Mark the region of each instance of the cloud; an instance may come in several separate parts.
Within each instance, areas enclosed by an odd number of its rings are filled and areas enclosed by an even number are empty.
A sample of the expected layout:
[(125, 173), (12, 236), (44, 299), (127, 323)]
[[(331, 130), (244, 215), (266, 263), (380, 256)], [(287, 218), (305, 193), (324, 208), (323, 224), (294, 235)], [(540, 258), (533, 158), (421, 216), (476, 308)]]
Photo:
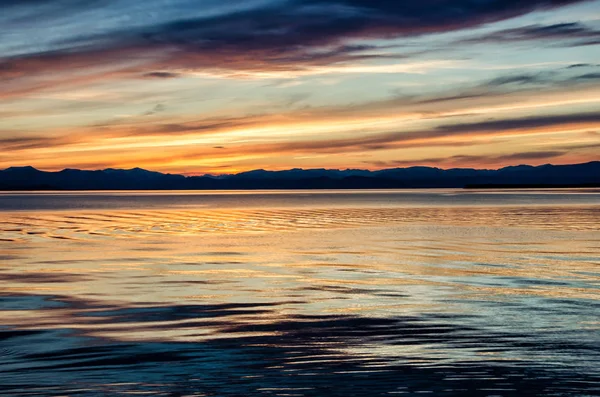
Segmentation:
[(552, 73), (539, 73), (535, 74), (524, 74), (501, 76), (493, 79), (489, 81), (484, 85), (488, 86), (493, 86), (522, 85), (534, 85), (545, 84), (554, 80), (550, 77)]
[[(540, 0), (524, 1), (512, 0), (475, 2), (468, 0), (426, 0), (414, 2), (358, 0), (298, 0), (271, 4), (250, 10), (213, 17), (190, 18), (169, 23), (140, 31), (148, 41), (156, 43), (167, 43), (193, 50), (222, 49), (226, 51), (283, 50), (299, 46), (310, 47), (339, 43), (348, 38), (383, 38), (409, 36), (462, 29), (525, 14), (534, 10), (554, 7), (577, 2), (565, 0), (561, 1)], [(121, 32), (120, 35), (131, 37), (131, 32)], [(342, 52), (352, 51), (352, 47), (343, 47)]]
[(492, 159), (496, 160), (505, 161), (512, 161), (535, 160), (553, 158), (562, 156), (568, 153), (564, 151), (538, 151), (534, 152), (528, 152), (508, 154), (499, 156), (492, 156)]
[(35, 149), (53, 147), (58, 147), (72, 144), (78, 142), (78, 137), (74, 136), (48, 137), (42, 136), (8, 137), (14, 133), (11, 132), (1, 131), (0, 134), (6, 136), (5, 138), (0, 138), (0, 145), (5, 153), (9, 153), (13, 151), (17, 151), (31, 149)]
[(566, 69), (584, 68), (595, 67), (600, 65), (596, 65), (587, 63), (580, 63), (576, 64), (573, 64), (566, 67)]
[[(587, 142), (583, 143), (580, 143), (564, 145), (560, 147), (560, 149), (565, 150), (577, 150), (586, 149), (592, 151), (594, 151), (600, 148), (600, 142)], [(600, 133), (596, 133), (597, 137), (600, 138)]]
[[(286, 143), (278, 146), (279, 151), (294, 151), (331, 152), (378, 150), (397, 148), (420, 147), (451, 146), (457, 147), (475, 145), (475, 142), (457, 138), (478, 135), (484, 137), (500, 136), (515, 130), (532, 133), (545, 132), (539, 128), (548, 127), (555, 127), (563, 125), (586, 125), (590, 123), (600, 123), (600, 113), (582, 113), (578, 114), (540, 116), (469, 123), (462, 123), (442, 125), (429, 130), (419, 130), (399, 132), (391, 132), (361, 137), (330, 140)], [(451, 137), (455, 139), (450, 141), (442, 139)]]
[(154, 108), (144, 113), (143, 112), (143, 116), (149, 116), (154, 115), (158, 113), (164, 112), (166, 110), (166, 106), (163, 104), (156, 104)]
[[(475, 138), (485, 138), (498, 137), (517, 130), (524, 134), (537, 134), (544, 133), (543, 127), (551, 127), (555, 128), (562, 125), (585, 125), (592, 123), (600, 122), (600, 114), (594, 113), (549, 116), (541, 116), (470, 123), (463, 123), (443, 125), (429, 130), (417, 130), (398, 132), (389, 132), (363, 136), (321, 140), (301, 141), (296, 141), (252, 146), (251, 144), (244, 149), (253, 154), (326, 153), (343, 153), (426, 147), (432, 148), (439, 147), (466, 147), (481, 144)], [(535, 152), (544, 153), (549, 156), (552, 152)], [(495, 160), (510, 160), (498, 158)]]
[(181, 75), (180, 73), (166, 72), (151, 72), (143, 75), (144, 77), (162, 79), (168, 79), (180, 77)]
[(580, 75), (574, 75), (573, 72), (578, 69), (593, 67), (595, 65), (583, 64), (563, 68), (546, 70), (530, 73), (516, 73), (501, 75), (491, 79), (473, 83), (469, 86), (465, 86), (456, 93), (452, 93), (445, 95), (438, 93), (436, 97), (423, 99), (414, 96), (410, 98), (399, 94), (398, 99), (403, 98), (410, 101), (422, 104), (430, 104), (466, 100), (491, 98), (495, 96), (520, 92), (525, 93), (537, 94), (542, 89), (552, 90), (551, 89), (571, 90), (574, 83), (581, 83), (584, 85), (588, 82), (599, 78), (600, 74), (593, 72)]
[[(235, 153), (241, 146), (256, 153), (340, 153), (415, 147), (459, 147), (477, 144), (494, 136), (538, 134), (566, 126), (570, 128), (594, 127), (600, 123), (600, 113), (580, 113), (513, 118), (509, 117), (479, 121), (449, 122), (456, 120), (470, 120), (491, 113), (471, 106), (498, 106), (494, 100), (502, 99), (501, 106), (506, 106), (505, 95), (492, 92), (476, 98), (475, 103), (442, 103), (451, 107), (439, 109), (440, 102), (431, 98), (424, 102), (418, 98), (395, 98), (391, 100), (361, 103), (340, 107), (332, 106), (306, 109), (302, 108), (269, 114), (250, 114), (245, 116), (196, 119), (165, 118), (149, 124), (143, 117), (113, 121), (81, 128), (75, 133), (68, 129), (55, 130), (49, 138), (0, 142), (5, 147), (15, 151), (30, 148), (59, 149), (66, 146), (77, 145), (73, 150), (86, 150), (95, 151), (110, 150), (120, 147), (153, 149), (159, 140), (167, 140), (170, 152), (207, 142), (208, 147), (226, 144), (229, 153)], [(390, 131), (392, 127), (406, 122), (422, 124), (422, 121), (437, 123), (434, 127), (409, 129), (402, 131)], [(152, 114), (165, 110), (163, 106), (157, 105), (145, 114)], [(378, 122), (378, 127), (366, 132), (362, 126), (369, 126)], [(314, 139), (309, 140), (304, 139), (302, 132), (309, 132)], [(508, 101), (518, 107), (520, 102), (514, 97)], [(563, 98), (562, 92), (555, 92), (553, 98)], [(320, 130), (326, 139), (315, 138)], [(553, 97), (547, 94), (545, 99), (552, 103)], [(444, 101), (449, 96), (440, 96), (439, 100)], [(268, 144), (269, 136), (273, 136), (274, 141)], [(527, 105), (535, 105), (527, 98)], [(582, 93), (577, 98), (583, 98), (586, 94)], [(475, 96), (463, 96), (470, 100)], [(16, 135), (9, 132), (3, 136)]]
[(589, 74), (585, 74), (572, 77), (571, 80), (582, 81), (595, 80), (600, 79), (600, 73), (587, 73)]
[[(150, 78), (171, 78), (188, 71), (234, 77), (261, 76), (258, 72), (267, 73), (266, 78), (281, 77), (282, 72), (299, 71), (343, 63), (355, 63), (375, 59), (403, 57), (385, 52), (385, 47), (354, 43), (358, 40), (417, 36), (465, 29), (525, 14), (536, 10), (553, 8), (584, 0), (505, 0), (483, 1), (461, 0), (423, 0), (418, 2), (357, 0), (298, 0), (258, 2), (245, 7), (199, 16), (197, 4), (188, 0), (175, 0), (168, 11), (157, 8), (159, 3), (149, 2), (145, 12), (158, 15), (123, 29), (121, 24), (98, 21), (71, 25), (46, 46), (32, 45), (22, 49), (19, 55), (0, 60), (0, 79), (27, 79), (36, 76), (86, 70), (104, 77), (124, 77), (114, 72), (121, 71), (125, 76), (138, 73)], [(46, 5), (62, 10), (56, 23), (73, 16), (69, 12), (81, 11), (87, 2), (75, 0), (57, 0), (49, 2), (10, 2), (5, 3), (36, 8)], [(31, 83), (30, 90), (43, 89), (69, 81), (69, 77)], [(90, 15), (103, 15), (102, 1), (91, 1), (88, 6)], [(35, 35), (54, 37), (54, 31), (38, 29)], [(581, 27), (560, 27), (561, 32), (574, 29), (581, 34)], [(107, 7), (119, 7), (119, 2), (109, 3)], [(99, 27), (86, 31), (85, 26)], [(110, 75), (105, 69), (113, 70)]]
[(422, 165), (446, 165), (485, 164), (496, 164), (536, 160), (550, 159), (562, 156), (568, 153), (567, 151), (532, 151), (528, 152), (523, 152), (492, 156), (466, 155), (457, 155), (445, 157), (438, 157), (407, 160), (400, 160), (382, 161), (378, 160), (364, 162), (367, 164), (380, 168), (404, 167)]
[(513, 164), (516, 162), (548, 159), (562, 156), (568, 153), (567, 151), (561, 151), (556, 150), (552, 151), (536, 151), (520, 152), (507, 154), (486, 156), (470, 155), (456, 155), (445, 158), (429, 159), (441, 163), (473, 163), (488, 164), (509, 163)]
[(578, 22), (573, 22), (569, 23), (564, 23), (548, 25), (532, 25), (516, 28), (502, 30), (476, 37), (462, 40), (459, 42), (468, 44), (501, 43), (519, 43), (525, 41), (550, 41), (555, 45), (581, 46), (586, 45), (591, 45), (600, 41), (600, 30), (596, 30)]
[(463, 123), (439, 126), (434, 131), (451, 134), (454, 133), (461, 133), (491, 131), (504, 131), (530, 129), (555, 126), (560, 125), (577, 124), (600, 123), (600, 113), (594, 112), (589, 113), (579, 113), (559, 115), (546, 115), (512, 119), (506, 119), (494, 120), (472, 123)]
[(567, 151), (552, 150), (554, 151), (536, 151), (520, 152), (508, 154), (483, 156), (469, 155), (457, 155), (446, 158), (440, 158), (438, 162), (445, 163), (463, 163), (461, 164), (470, 163), (489, 164), (508, 163), (513, 164), (516, 162), (526, 162), (530, 161), (550, 159), (563, 156), (569, 153)]
[[(256, 163), (268, 158), (290, 158), (308, 153), (312, 155), (348, 155), (352, 153), (364, 153), (382, 150), (424, 148), (434, 152), (443, 147), (455, 152), (459, 148), (470, 148), (480, 145), (489, 145), (491, 138), (501, 138), (518, 130), (519, 135), (543, 134), (549, 130), (556, 131), (562, 126), (568, 128), (588, 128), (591, 123), (600, 122), (600, 115), (588, 113), (569, 115), (543, 116), (448, 124), (436, 128), (343, 137), (325, 137), (319, 140), (296, 140), (282, 142), (230, 141), (225, 145), (199, 141), (182, 141), (166, 149), (161, 145), (147, 146), (148, 140), (141, 141), (137, 139), (132, 145), (124, 145), (121, 139), (117, 145), (112, 145), (109, 140), (101, 139), (101, 146), (88, 140), (87, 133), (78, 137), (58, 137), (53, 140), (36, 137), (8, 139), (0, 141), (3, 147), (10, 145), (13, 159), (25, 156), (33, 161), (52, 162), (52, 167), (77, 166), (92, 161), (99, 163), (97, 158), (102, 158), (105, 166), (145, 166), (158, 163), (162, 169), (170, 169), (171, 165), (182, 167), (185, 163), (188, 170), (199, 161), (212, 169), (224, 163), (231, 164)], [(565, 147), (554, 145), (551, 150), (523, 152), (519, 154), (459, 155), (441, 158), (429, 158), (404, 164), (396, 162), (395, 166), (439, 163), (463, 165), (468, 164), (495, 164), (537, 160), (562, 156), (576, 150), (592, 148), (588, 143), (575, 147)], [(3, 164), (12, 165), (10, 158), (3, 158)], [(380, 168), (384, 165), (371, 164)], [(178, 139), (173, 137), (174, 144)]]

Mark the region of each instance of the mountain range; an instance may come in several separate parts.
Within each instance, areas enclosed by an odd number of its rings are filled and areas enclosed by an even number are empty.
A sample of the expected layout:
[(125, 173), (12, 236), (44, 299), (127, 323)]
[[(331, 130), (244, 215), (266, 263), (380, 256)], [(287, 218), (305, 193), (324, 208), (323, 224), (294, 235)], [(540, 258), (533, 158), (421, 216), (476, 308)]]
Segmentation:
[(30, 166), (20, 167), (11, 167), (0, 171), (0, 190), (148, 190), (263, 189), (358, 189), (381, 188), (448, 188), (525, 187), (600, 186), (600, 160), (586, 163), (567, 165), (553, 165), (549, 164), (538, 166), (522, 165), (505, 167), (497, 170), (462, 168), (443, 169), (432, 167), (393, 168), (374, 171), (355, 169), (340, 170), (330, 169), (294, 169), (278, 171), (255, 170), (236, 174), (220, 175), (187, 176), (149, 171), (140, 168), (92, 170), (66, 169), (56, 172), (42, 171)]

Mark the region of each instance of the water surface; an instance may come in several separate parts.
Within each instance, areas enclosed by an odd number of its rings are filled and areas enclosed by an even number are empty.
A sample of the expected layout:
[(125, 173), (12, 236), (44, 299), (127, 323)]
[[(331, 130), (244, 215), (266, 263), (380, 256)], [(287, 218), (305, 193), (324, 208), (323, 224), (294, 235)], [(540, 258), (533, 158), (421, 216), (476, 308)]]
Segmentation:
[(600, 191), (583, 189), (568, 191), (472, 191), (450, 190), (307, 192), (83, 192), (3, 193), (0, 202), (0, 395), (33, 395), (298, 396), (472, 395), (477, 396), (580, 396), (600, 394)]

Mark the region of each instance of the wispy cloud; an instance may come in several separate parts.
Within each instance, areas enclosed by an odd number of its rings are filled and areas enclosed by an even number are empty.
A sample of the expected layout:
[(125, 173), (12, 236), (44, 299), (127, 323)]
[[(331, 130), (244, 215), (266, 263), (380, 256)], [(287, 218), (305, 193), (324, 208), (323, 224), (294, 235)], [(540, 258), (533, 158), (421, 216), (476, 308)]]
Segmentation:
[(405, 160), (398, 160), (380, 161), (376, 160), (365, 162), (365, 164), (379, 168), (387, 168), (413, 166), (417, 165), (434, 166), (448, 166), (474, 164), (480, 165), (484, 164), (499, 164), (527, 162), (534, 160), (541, 160), (554, 159), (562, 156), (568, 153), (567, 151), (533, 151), (531, 152), (522, 152), (498, 155), (485, 156), (481, 155), (456, 155), (445, 157), (439, 157)]
[(162, 79), (167, 79), (180, 77), (180, 73), (168, 72), (148, 72), (150, 73), (146, 73), (143, 75), (144, 77)]
[[(40, 50), (38, 43), (25, 47), (23, 53), (0, 60), (0, 79), (29, 79), (33, 76), (88, 70), (87, 75), (107, 73), (104, 69), (159, 78), (175, 77), (177, 72), (189, 70), (195, 73), (208, 73), (230, 77), (256, 76), (270, 78), (280, 77), (286, 73), (373, 72), (394, 73), (406, 69), (403, 65), (381, 66), (356, 65), (366, 60), (399, 56), (386, 54), (373, 45), (356, 45), (348, 43), (357, 40), (398, 37), (410, 37), (471, 27), (528, 13), (534, 10), (546, 9), (578, 2), (577, 0), (535, 0), (526, 2), (513, 0), (486, 2), (435, 0), (412, 2), (349, 0), (274, 1), (257, 3), (254, 7), (212, 15), (185, 14), (185, 10), (195, 10), (196, 4), (186, 0), (174, 1), (173, 8), (181, 11), (164, 19), (150, 19), (140, 26), (135, 24), (127, 29), (117, 28), (89, 29), (88, 33), (81, 31), (67, 31), (55, 39), (62, 43)], [(61, 19), (76, 17), (83, 7), (100, 16), (104, 7), (111, 3), (68, 0), (57, 0), (49, 2), (32, 2), (33, 10), (61, 10)], [(8, 16), (17, 15), (23, 3), (11, 1), (5, 4)], [(552, 34), (538, 27), (539, 34)], [(570, 27), (581, 35), (582, 28)]]
[(512, 43), (520, 43), (530, 41), (544, 41), (549, 42), (553, 45), (564, 46), (582, 46), (595, 44), (599, 42), (600, 38), (600, 30), (595, 29), (578, 22), (572, 22), (568, 23), (563, 23), (547, 25), (532, 25), (515, 28), (500, 30), (476, 37), (461, 40), (460, 43), (467, 44)]

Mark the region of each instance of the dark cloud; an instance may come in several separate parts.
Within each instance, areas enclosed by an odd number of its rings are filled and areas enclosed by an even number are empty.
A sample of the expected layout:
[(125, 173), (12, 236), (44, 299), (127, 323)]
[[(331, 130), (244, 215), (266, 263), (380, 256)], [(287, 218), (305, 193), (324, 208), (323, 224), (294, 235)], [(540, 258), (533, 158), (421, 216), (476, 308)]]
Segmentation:
[[(65, 140), (61, 140), (53, 138), (37, 136), (27, 136), (25, 137), (8, 137), (0, 139), (0, 147), (5, 151), (20, 150), (40, 148), (43, 148), (51, 146), (58, 146)], [(3, 131), (0, 134), (7, 136), (15, 133)]]
[(453, 156), (446, 158), (435, 159), (439, 162), (478, 162), (489, 163), (512, 162), (547, 159), (559, 157), (569, 153), (566, 151), (553, 150), (555, 151), (534, 151), (515, 153), (493, 156), (458, 155)]
[(471, 163), (496, 164), (498, 163), (526, 161), (546, 159), (554, 158), (562, 156), (568, 153), (567, 151), (536, 151), (516, 153), (494, 156), (462, 155), (457, 155), (446, 157), (441, 157), (427, 158), (416, 160), (403, 160), (381, 161), (370, 161), (365, 163), (381, 168), (400, 167), (420, 165), (465, 164)]
[[(596, 150), (600, 148), (600, 142), (596, 143), (592, 143), (588, 142), (589, 143), (584, 143), (564, 145), (559, 148), (562, 150), (576, 150), (587, 149), (591, 151)], [(596, 133), (596, 137), (600, 138), (600, 133)]]
[[(455, 95), (443, 96), (438, 96), (440, 97), (418, 100), (417, 103), (423, 104), (427, 104), (445, 102), (460, 100), (469, 99), (488, 97), (490, 93), (478, 92), (464, 92)], [(409, 100), (412, 98), (405, 98)]]
[(555, 126), (558, 125), (594, 123), (600, 122), (600, 113), (594, 112), (592, 113), (586, 113), (559, 115), (554, 115), (536, 116), (524, 118), (512, 119), (505, 119), (486, 121), (482, 122), (444, 125), (437, 127), (435, 131), (450, 133), (461, 132), (503, 131)]
[(600, 75), (599, 73), (589, 73), (581, 75), (573, 75), (567, 70), (572, 70), (578, 68), (582, 68), (595, 65), (581, 64), (581, 66), (572, 65), (570, 67), (552, 70), (547, 70), (531, 73), (513, 74), (501, 75), (495, 78), (475, 84), (460, 91), (458, 93), (445, 96), (441, 95), (433, 98), (421, 99), (413, 97), (406, 97), (398, 96), (398, 99), (424, 104), (445, 102), (468, 99), (487, 98), (496, 95), (500, 95), (513, 92), (538, 90), (541, 88), (547, 88), (571, 86), (574, 83), (584, 83), (591, 80), (597, 79)]
[(575, 42), (575, 46), (591, 46), (600, 45), (600, 38), (594, 38), (596, 39), (584, 40), (580, 41), (576, 43)]
[(597, 65), (585, 63), (577, 63), (579, 64), (574, 64), (570, 65), (567, 67), (565, 68), (568, 69), (581, 68), (585, 68), (597, 66)]
[(43, 5), (52, 5), (69, 6), (73, 6), (79, 4), (83, 5), (87, 4), (89, 5), (95, 1), (91, 2), (87, 0), (0, 0), (0, 6), (3, 7), (18, 6)]
[[(579, 64), (559, 69), (542, 71), (535, 73), (513, 74), (500, 76), (475, 86), (470, 90), (473, 92), (469, 92), (456, 96), (459, 98), (462, 96), (467, 97), (481, 95), (483, 96), (490, 95), (491, 91), (496, 89), (503, 90), (508, 89), (513, 92), (518, 90), (525, 89), (540, 88), (540, 86), (544, 86), (548, 88), (560, 86), (569, 86), (574, 83), (591, 81), (600, 78), (600, 73), (594, 72), (578, 75), (573, 75), (571, 71), (582, 68), (592, 68), (596, 65), (588, 64)], [(480, 93), (481, 89), (485, 90)]]
[(493, 159), (503, 161), (512, 161), (519, 160), (517, 161), (528, 160), (532, 160), (545, 159), (559, 157), (568, 153), (564, 151), (538, 151), (536, 152), (527, 152), (510, 154), (498, 156), (494, 156)]
[(576, 22), (547, 25), (533, 25), (516, 28), (497, 31), (478, 37), (461, 40), (462, 43), (503, 43), (512, 42), (517, 43), (525, 41), (536, 41), (543, 40), (552, 41), (553, 45), (560, 44), (565, 44), (572, 46), (590, 45), (600, 39), (600, 31), (589, 27), (581, 23)]
[[(147, 77), (165, 78), (171, 76), (168, 68), (215, 68), (240, 71), (273, 70), (293, 70), (312, 65), (322, 65), (351, 60), (385, 56), (367, 53), (374, 47), (349, 45), (349, 41), (360, 39), (407, 37), (458, 30), (502, 20), (535, 11), (579, 2), (585, 0), (491, 0), (487, 1), (457, 0), (386, 1), (381, 0), (291, 0), (287, 1), (273, 1), (250, 9), (246, 8), (214, 16), (196, 17), (182, 14), (180, 19), (145, 26), (87, 35), (83, 32), (74, 31), (72, 38), (63, 40), (61, 49), (48, 53), (31, 53), (0, 62), (0, 68), (11, 62), (26, 64), (25, 70), (19, 67), (19, 73), (46, 73), (50, 70), (81, 67), (81, 55), (92, 63), (97, 62), (101, 64), (134, 59), (152, 59), (146, 67), (165, 72), (146, 72)], [(69, 9), (65, 5), (71, 3), (82, 4), (75, 0), (57, 0), (48, 2), (60, 6), (65, 13)], [(581, 28), (565, 26), (559, 29), (562, 33), (574, 31), (582, 35)], [(537, 27), (538, 35), (552, 35)], [(102, 2), (94, 1), (91, 6), (99, 7)]]
[(154, 78), (161, 79), (167, 79), (176, 78), (181, 76), (182, 75), (178, 73), (168, 72), (152, 72), (144, 74), (144, 77)]
[(491, 80), (484, 85), (488, 86), (495, 86), (518, 85), (532, 85), (545, 84), (552, 81), (549, 73), (539, 73), (535, 74), (525, 74), (515, 75), (501, 76), (497, 78)]
[(43, 6), (49, 8), (59, 8), (67, 12), (76, 8), (86, 7), (89, 8), (100, 5), (103, 2), (105, 6), (113, 2), (104, 0), (0, 0), (0, 7), (8, 9), (10, 7), (18, 7), (22, 8), (39, 6)]
[[(208, 18), (187, 19), (133, 32), (121, 32), (116, 35), (132, 40), (137, 40), (144, 45), (171, 45), (189, 52), (214, 52), (217, 48), (219, 53), (236, 52), (258, 52), (276, 59), (288, 56), (313, 58), (316, 54), (306, 50), (315, 47), (340, 44), (348, 39), (363, 38), (384, 38), (410, 36), (451, 31), (471, 27), (520, 15), (536, 10), (555, 7), (577, 2), (577, 0), (534, 0), (530, 1), (508, 0), (477, 1), (467, 0), (424, 0), (419, 2), (371, 0), (298, 0), (279, 3), (273, 3), (260, 8)], [(343, 46), (330, 53), (320, 54), (326, 57), (335, 57), (365, 49)]]
[[(20, 27), (31, 27), (40, 22), (54, 22), (59, 24), (65, 21), (64, 17), (68, 18), (74, 16), (79, 19), (82, 14), (91, 11), (101, 11), (118, 5), (118, 0), (14, 0), (0, 0), (0, 17), (2, 20), (3, 28)], [(94, 22), (91, 22), (87, 27), (94, 27)], [(52, 32), (48, 32), (48, 36), (52, 36)], [(86, 32), (78, 32), (82, 35)]]
[(571, 80), (583, 81), (600, 79), (600, 73), (587, 73), (589, 74), (585, 74), (577, 76), (572, 77)]
[(304, 45), (330, 43), (344, 37), (393, 36), (412, 35), (453, 30), (507, 18), (539, 9), (568, 4), (576, 1), (487, 1), (483, 2), (447, 0), (427, 0), (412, 2), (359, 0), (304, 0), (284, 3), (213, 18), (190, 19), (161, 26), (146, 34), (147, 39), (162, 42), (170, 42), (179, 45), (187, 44), (204, 48), (210, 45), (249, 49), (254, 48), (279, 48), (283, 45)]

